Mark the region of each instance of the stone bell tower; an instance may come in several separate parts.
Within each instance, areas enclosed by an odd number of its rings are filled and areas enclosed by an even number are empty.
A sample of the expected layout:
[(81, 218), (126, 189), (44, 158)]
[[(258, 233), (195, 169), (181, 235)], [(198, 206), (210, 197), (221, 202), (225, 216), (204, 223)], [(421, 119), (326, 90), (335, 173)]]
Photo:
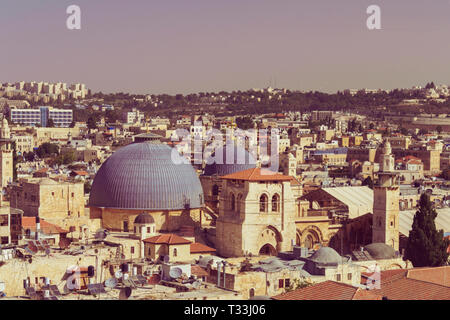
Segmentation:
[(1, 122), (0, 133), (0, 173), (1, 189), (5, 188), (9, 182), (12, 182), (13, 178), (13, 158), (11, 144), (11, 137), (8, 122), (4, 117)]
[(380, 170), (378, 174), (378, 181), (376, 185), (374, 185), (374, 195), (372, 237), (372, 243), (384, 243), (392, 247), (397, 251), (399, 250), (399, 192), (398, 177), (395, 171), (394, 165), (395, 161), (389, 141), (385, 141), (381, 146), (382, 150), (380, 157)]

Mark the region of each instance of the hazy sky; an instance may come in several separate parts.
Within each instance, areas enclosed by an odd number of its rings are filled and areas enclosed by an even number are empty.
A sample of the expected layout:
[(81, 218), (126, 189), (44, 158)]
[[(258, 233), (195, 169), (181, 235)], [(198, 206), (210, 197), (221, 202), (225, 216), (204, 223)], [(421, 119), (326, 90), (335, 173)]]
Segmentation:
[[(139, 93), (185, 93), (205, 91), (227, 91), (266, 87), (270, 84), (291, 89), (333, 91), (349, 88), (380, 88), (409, 87), (429, 81), (450, 84), (450, 0), (444, 0), (291, 0), (80, 0), (0, 0), (0, 82), (23, 80), (82, 82), (95, 91), (112, 92), (119, 91)], [(80, 5), (82, 14), (82, 30), (67, 30), (66, 25), (66, 8), (72, 4)], [(381, 7), (382, 30), (368, 31), (366, 8), (374, 3)]]

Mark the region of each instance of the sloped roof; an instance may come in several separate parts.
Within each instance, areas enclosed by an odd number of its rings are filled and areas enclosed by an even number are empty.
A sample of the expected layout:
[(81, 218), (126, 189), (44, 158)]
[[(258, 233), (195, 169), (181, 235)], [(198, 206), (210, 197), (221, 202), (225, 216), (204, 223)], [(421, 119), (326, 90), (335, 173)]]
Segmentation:
[(350, 285), (329, 280), (329, 281), (322, 282), (305, 288), (299, 289), (272, 297), (276, 300), (381, 300), (382, 296), (378, 294), (374, 294), (373, 292), (354, 287)]
[(203, 244), (194, 242), (196, 243), (191, 243), (190, 248), (190, 253), (215, 253), (216, 251), (215, 249), (207, 246)]
[[(42, 233), (50, 235), (51, 234), (59, 234), (63, 233), (64, 234), (70, 232), (58, 226), (48, 222), (42, 219), (40, 219), (40, 228)], [(22, 217), (22, 228), (26, 230), (28, 229), (34, 232), (36, 231), (36, 218), (34, 217)]]
[(176, 245), (177, 244), (191, 244), (192, 242), (186, 239), (174, 234), (163, 234), (152, 237), (143, 240), (145, 243), (160, 244)]
[(366, 186), (348, 186), (346, 187), (325, 188), (321, 189), (323, 190), (339, 201), (343, 203), (348, 207), (349, 211), (349, 218), (353, 219), (368, 213), (373, 213), (373, 199), (374, 195), (373, 190)]
[[(411, 231), (413, 222), (414, 216), (417, 210), (407, 210), (405, 211), (400, 211), (399, 216), (399, 232), (406, 236), (409, 236), (409, 232)], [(441, 228), (445, 232), (450, 232), (450, 208), (444, 208), (440, 209), (436, 209), (438, 215), (435, 220), (436, 227), (439, 231)]]
[(261, 168), (253, 168), (251, 169), (244, 170), (232, 174), (226, 175), (222, 177), (223, 179), (234, 180), (257, 181), (292, 181), (293, 177), (281, 174), (267, 169)]

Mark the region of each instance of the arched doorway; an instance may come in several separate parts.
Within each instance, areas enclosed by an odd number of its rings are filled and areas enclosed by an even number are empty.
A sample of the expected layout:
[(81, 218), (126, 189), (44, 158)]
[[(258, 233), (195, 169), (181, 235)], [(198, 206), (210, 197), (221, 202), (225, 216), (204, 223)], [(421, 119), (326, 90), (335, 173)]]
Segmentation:
[(277, 255), (277, 251), (272, 245), (267, 243), (268, 244), (263, 245), (260, 250), (259, 253), (259, 255), (264, 255), (275, 256)]

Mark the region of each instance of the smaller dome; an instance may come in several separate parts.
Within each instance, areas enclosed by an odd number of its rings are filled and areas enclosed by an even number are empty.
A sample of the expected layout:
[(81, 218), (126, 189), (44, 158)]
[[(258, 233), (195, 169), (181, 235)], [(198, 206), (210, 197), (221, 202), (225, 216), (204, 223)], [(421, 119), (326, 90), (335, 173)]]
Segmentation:
[(364, 247), (365, 250), (375, 259), (390, 259), (395, 258), (395, 250), (390, 246), (384, 243), (373, 243)]
[(135, 219), (134, 222), (134, 224), (151, 224), (155, 223), (154, 218), (149, 214), (144, 212), (144, 213), (139, 214)]
[(322, 247), (314, 253), (309, 259), (317, 263), (326, 264), (337, 264), (342, 263), (342, 258), (333, 248), (329, 247)]

